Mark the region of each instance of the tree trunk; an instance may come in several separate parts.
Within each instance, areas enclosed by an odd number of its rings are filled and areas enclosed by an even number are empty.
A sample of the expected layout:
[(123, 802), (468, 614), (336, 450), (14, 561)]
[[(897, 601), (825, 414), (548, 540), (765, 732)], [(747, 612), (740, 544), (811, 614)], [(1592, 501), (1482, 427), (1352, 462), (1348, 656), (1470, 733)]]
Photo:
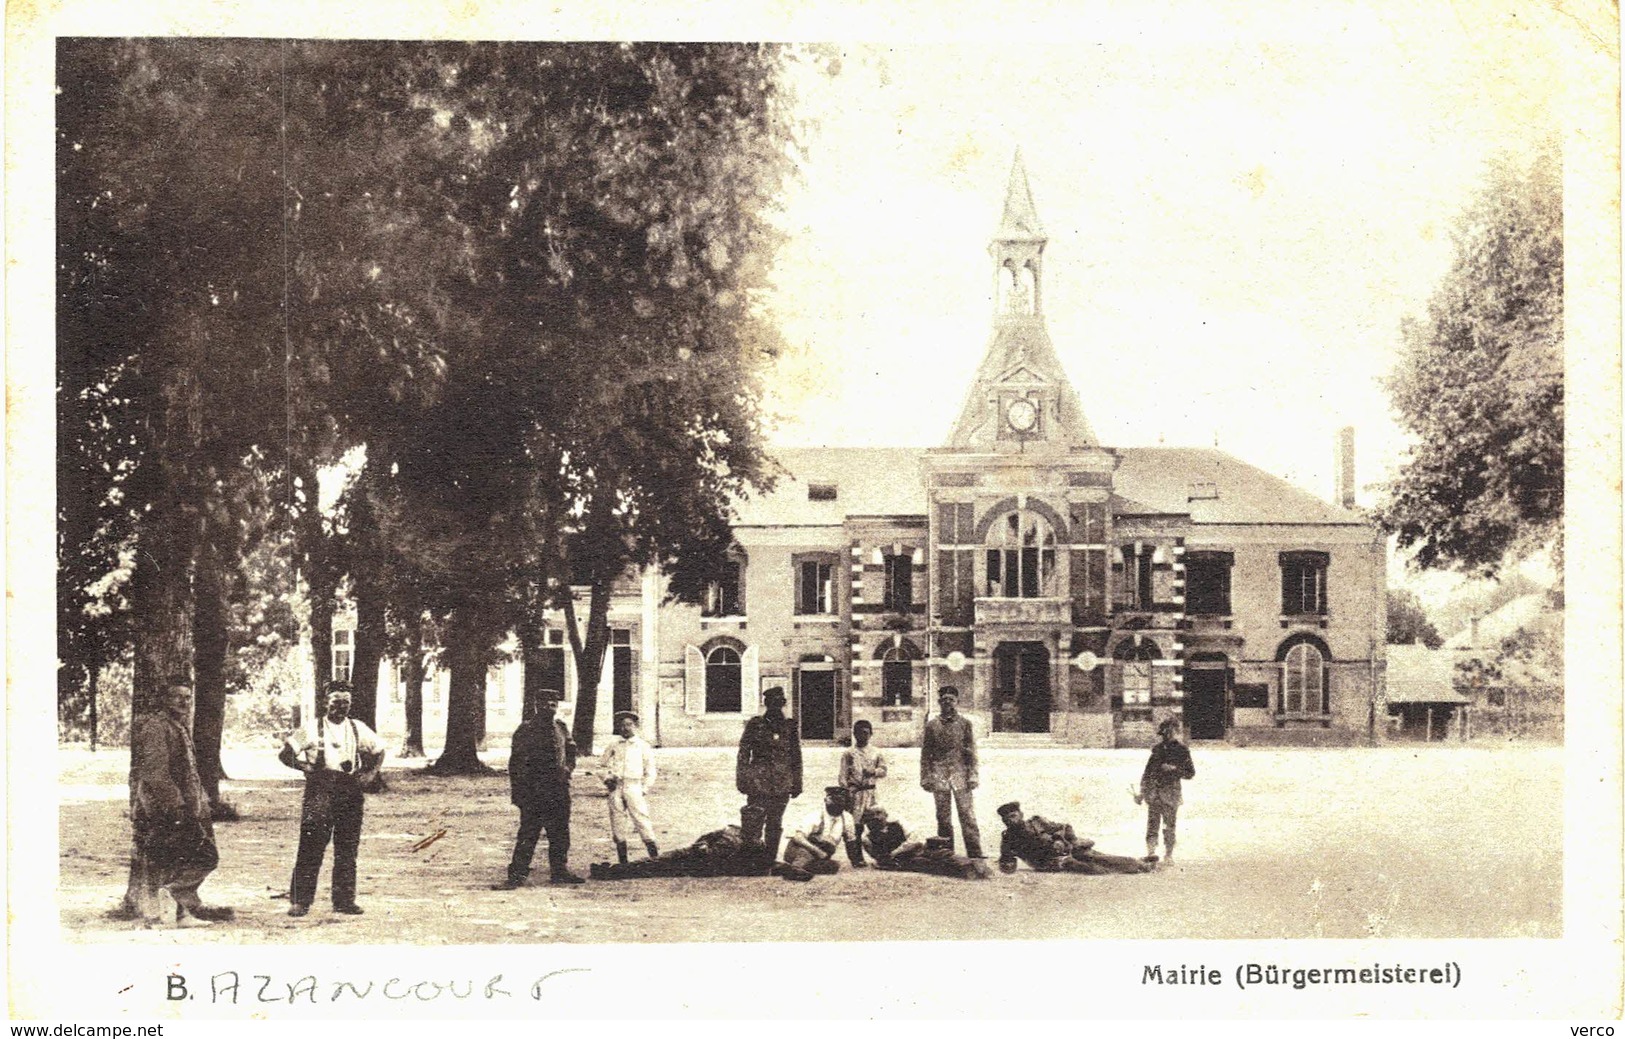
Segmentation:
[(98, 750), (99, 698), (99, 678), (101, 667), (100, 663), (93, 661), (88, 677), (88, 689), (90, 701), (89, 727), (90, 731), (90, 749), (93, 754)]
[(222, 579), (222, 552), (213, 539), (219, 534), (206, 523), (203, 540), (199, 550), (194, 583), (193, 625), (194, 633), (195, 708), (193, 725), (194, 741), (199, 778), (216, 820), (237, 819), (236, 811), (222, 800), (219, 781), (225, 777), (221, 757), (226, 692), (224, 676), (229, 644), (225, 583)]
[[(130, 594), (134, 654), (131, 697), (132, 733), (138, 713), (161, 708), (164, 685), (171, 674), (189, 674), (193, 662), (191, 564), (197, 541), (197, 519), (181, 510), (178, 494), (172, 494), (158, 500), (144, 518), (144, 527), (139, 537)], [(143, 870), (135, 855), (133, 841), (127, 888), (121, 912), (139, 915), (144, 899), (140, 888)], [(138, 746), (132, 738), (130, 783), (131, 810), (133, 817)]]
[(352, 574), (357, 621), (354, 637), (352, 674), (353, 696), (352, 715), (373, 729), (377, 728), (378, 680), (385, 639), (383, 605), (379, 590), (374, 582)]
[(534, 611), (528, 611), (518, 633), (522, 656), (522, 705), (521, 718), (529, 718), (535, 709), (538, 695), (543, 686), (544, 668), (541, 655), (545, 648), (545, 629), (537, 619)]
[(408, 621), (408, 643), (405, 655), (405, 704), (406, 726), (405, 744), (402, 751), (403, 757), (418, 757), (424, 755), (423, 738), (423, 687), (424, 683), (423, 626), (421, 610), (416, 610), (414, 619)]
[(489, 646), (482, 626), (469, 616), (470, 608), (464, 607), (455, 611), (447, 634), (446, 656), (451, 672), (447, 709), (447, 731), (442, 755), (428, 767), (431, 772), (439, 774), (484, 774), (493, 771), (478, 758), (478, 746), (486, 668), (485, 659)]
[(608, 639), (607, 616), (611, 594), (611, 581), (600, 580), (591, 586), (585, 640), (581, 637), (572, 600), (566, 600), (565, 612), (573, 650), (576, 658), (578, 683), (575, 715), (573, 725), (573, 736), (580, 753), (585, 756), (594, 753), (595, 720), (598, 688), (602, 674)]
[(332, 677), (332, 636), (337, 584), (326, 572), (325, 567), (312, 566), (308, 581), (310, 592), (310, 612), (312, 659), (316, 712), (321, 713), (328, 685)]

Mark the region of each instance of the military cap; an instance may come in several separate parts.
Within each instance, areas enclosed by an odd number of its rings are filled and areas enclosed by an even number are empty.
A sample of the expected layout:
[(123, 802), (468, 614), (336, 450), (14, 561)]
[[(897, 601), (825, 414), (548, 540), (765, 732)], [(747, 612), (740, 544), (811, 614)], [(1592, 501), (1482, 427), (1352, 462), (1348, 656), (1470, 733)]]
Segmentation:
[(952, 851), (953, 839), (945, 837), (928, 837), (925, 841), (925, 845), (928, 850), (937, 851)]
[(564, 697), (562, 692), (558, 690), (549, 688), (544, 688), (537, 691), (536, 696), (537, 703), (556, 703), (562, 701)]
[(861, 729), (867, 730), (871, 732), (873, 731), (873, 726), (871, 722), (865, 719), (860, 719), (854, 723), (853, 727), (854, 731)]
[(786, 702), (787, 697), (782, 686), (771, 686), (763, 692), (763, 698), (764, 702), (769, 702), (776, 699), (781, 703)]
[(635, 725), (640, 722), (640, 718), (637, 712), (629, 711), (616, 711), (613, 717), (614, 722), (618, 724), (623, 719), (631, 719)]
[(1003, 816), (1011, 812), (1021, 812), (1021, 807), (1019, 801), (1012, 801), (999, 806), (996, 811), (999, 816)]
[(349, 681), (342, 679), (335, 679), (329, 682), (327, 690), (329, 696), (336, 693), (351, 694), (353, 691), (353, 687)]
[(1165, 735), (1171, 732), (1179, 731), (1180, 723), (1176, 718), (1170, 717), (1164, 720), (1158, 725), (1157, 729), (1158, 735)]
[(836, 798), (845, 801), (849, 801), (850, 797), (849, 791), (845, 787), (839, 786), (829, 786), (824, 789), (825, 797)]
[(957, 701), (960, 695), (956, 686), (944, 686), (939, 690), (938, 695), (939, 700), (945, 697), (952, 697)]

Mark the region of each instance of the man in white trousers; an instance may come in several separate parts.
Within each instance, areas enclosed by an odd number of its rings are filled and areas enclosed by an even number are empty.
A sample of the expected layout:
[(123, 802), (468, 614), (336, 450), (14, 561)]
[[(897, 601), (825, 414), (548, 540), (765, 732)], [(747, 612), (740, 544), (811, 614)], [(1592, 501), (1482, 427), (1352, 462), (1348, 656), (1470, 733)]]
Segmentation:
[(620, 864), (627, 864), (629, 831), (634, 830), (642, 840), (651, 859), (660, 855), (654, 836), (646, 794), (657, 777), (652, 746), (638, 734), (639, 717), (634, 711), (620, 711), (613, 716), (618, 737), (609, 742), (601, 757), (607, 789), (611, 830)]

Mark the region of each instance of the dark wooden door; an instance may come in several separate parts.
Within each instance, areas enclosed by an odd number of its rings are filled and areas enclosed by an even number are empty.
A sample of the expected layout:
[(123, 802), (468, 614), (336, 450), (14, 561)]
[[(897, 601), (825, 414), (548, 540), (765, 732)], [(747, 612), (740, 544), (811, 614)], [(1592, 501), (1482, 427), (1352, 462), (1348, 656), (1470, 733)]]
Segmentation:
[(1193, 739), (1224, 739), (1226, 732), (1226, 669), (1222, 667), (1187, 667), (1184, 679), (1184, 713), (1189, 736)]
[(801, 737), (805, 740), (833, 740), (835, 735), (836, 695), (835, 671), (831, 670), (802, 670), (799, 681), (800, 703), (798, 713)]
[(1050, 732), (1051, 691), (1049, 654), (1041, 643), (1031, 642), (1002, 643), (995, 651), (995, 731)]

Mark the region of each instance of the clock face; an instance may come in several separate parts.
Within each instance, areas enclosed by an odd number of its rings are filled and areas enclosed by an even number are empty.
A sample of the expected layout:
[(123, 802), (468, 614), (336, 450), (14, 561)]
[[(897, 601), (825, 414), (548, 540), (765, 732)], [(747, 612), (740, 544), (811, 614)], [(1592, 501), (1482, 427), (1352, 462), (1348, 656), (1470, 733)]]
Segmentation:
[(1038, 417), (1037, 407), (1028, 399), (1017, 399), (1010, 404), (1007, 409), (1007, 419), (1011, 427), (1018, 432), (1029, 432), (1036, 426)]

